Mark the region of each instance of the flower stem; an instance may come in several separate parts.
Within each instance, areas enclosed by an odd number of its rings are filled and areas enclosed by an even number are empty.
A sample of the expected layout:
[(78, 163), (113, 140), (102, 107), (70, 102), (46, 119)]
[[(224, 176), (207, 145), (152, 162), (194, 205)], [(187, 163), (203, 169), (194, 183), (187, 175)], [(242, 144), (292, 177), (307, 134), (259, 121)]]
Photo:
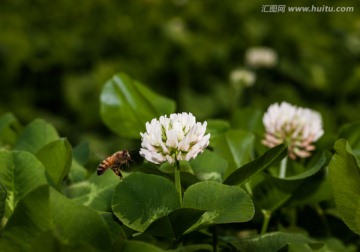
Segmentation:
[(264, 217), (263, 224), (262, 223), (261, 233), (260, 233), (261, 235), (265, 234), (268, 228), (269, 223), (270, 221), (271, 215), (271, 211), (270, 211), (263, 209), (261, 211)]
[(332, 235), (331, 234), (330, 228), (325, 215), (324, 211), (320, 205), (321, 204), (317, 203), (314, 206), (316, 211), (319, 216), (322, 223), (325, 229), (326, 235), (328, 236)]
[(287, 165), (287, 161), (288, 157), (287, 156), (281, 161), (280, 168), (279, 178), (285, 178), (286, 174)]
[(180, 203), (182, 206), (182, 191), (180, 175), (180, 165), (178, 160), (176, 160), (175, 163), (176, 164), (175, 171), (175, 186), (179, 194)]

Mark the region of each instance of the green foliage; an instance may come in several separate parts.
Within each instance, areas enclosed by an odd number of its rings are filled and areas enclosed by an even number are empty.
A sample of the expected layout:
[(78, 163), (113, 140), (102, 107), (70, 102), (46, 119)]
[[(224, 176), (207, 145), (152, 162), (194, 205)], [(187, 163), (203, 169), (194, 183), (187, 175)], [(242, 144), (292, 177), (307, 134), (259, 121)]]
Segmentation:
[(287, 147), (284, 145), (280, 145), (271, 149), (266, 152), (260, 157), (250, 162), (236, 170), (228, 176), (224, 183), (231, 185), (242, 185), (253, 176), (259, 173), (263, 170), (270, 167), (270, 166), (278, 164), (287, 154)]
[[(286, 177), (279, 177), (280, 163), (287, 157), (288, 149), (283, 143), (268, 150), (259, 143), (262, 132), (259, 109), (235, 110), (231, 120), (209, 120), (207, 130), (211, 135), (209, 148), (192, 160), (180, 162), (180, 175), (183, 192), (182, 201), (174, 184), (174, 166), (170, 164), (155, 165), (145, 161), (138, 155), (140, 132), (145, 130), (145, 122), (174, 111), (176, 103), (161, 96), (124, 74), (118, 74), (105, 84), (100, 100), (103, 120), (113, 131), (123, 138), (135, 139), (136, 151), (131, 151), (133, 160), (124, 172), (124, 179), (120, 179), (109, 169), (101, 176), (96, 175), (96, 167), (102, 161), (91, 162), (91, 145), (85, 140), (73, 149), (67, 138), (62, 138), (55, 128), (44, 120), (38, 119), (23, 127), (13, 115), (7, 114), (0, 118), (0, 138), (3, 148), (0, 152), (0, 250), (9, 251), (133, 251), (137, 250), (156, 251), (194, 251), (231, 250), (274, 251), (285, 249), (292, 251), (326, 251), (331, 248), (352, 252), (356, 243), (344, 244), (340, 238), (330, 235), (327, 214), (334, 211), (333, 198), (339, 216), (354, 233), (359, 233), (357, 200), (359, 164), (357, 153), (352, 151), (348, 142), (341, 140), (336, 142), (334, 156), (329, 152), (331, 148), (325, 141), (309, 160), (288, 160)], [(305, 223), (308, 218), (301, 215), (306, 208), (315, 209), (318, 215), (316, 219), (322, 223), (325, 237), (313, 235), (314, 225)], [(358, 145), (357, 122), (342, 127), (338, 135), (346, 138), (356, 149)], [(301, 227), (310, 233), (305, 235), (282, 228), (287, 225), (296, 231)], [(243, 237), (241, 231), (255, 233), (249, 237)], [(329, 175), (326, 169), (331, 158)], [(273, 233), (266, 230), (278, 230)]]
[(60, 139), (49, 143), (42, 148), (36, 153), (36, 157), (42, 162), (45, 167), (45, 169), (51, 180), (58, 188), (60, 186), (63, 180), (68, 173), (71, 166), (72, 158), (71, 146), (69, 142), (65, 139)]
[(145, 122), (149, 121), (153, 118), (156, 118), (163, 114), (171, 114), (175, 109), (175, 103), (168, 98), (162, 97), (138, 82), (130, 78), (125, 73), (120, 73), (107, 82), (104, 87), (100, 98), (101, 100), (101, 114), (105, 124), (116, 133), (120, 136), (130, 138), (139, 138), (139, 132), (144, 132), (145, 128)]
[(345, 140), (341, 139), (335, 143), (334, 148), (336, 152), (330, 164), (330, 171), (329, 169), (331, 183), (332, 183), (335, 200), (337, 206), (337, 210), (339, 215), (351, 230), (360, 235), (360, 219), (359, 215), (360, 207), (360, 198), (359, 200), (360, 190), (359, 186), (360, 180), (360, 174), (359, 161), (352, 151), (350, 145)]
[(322, 247), (322, 244), (311, 239), (300, 233), (271, 232), (273, 233), (268, 233), (264, 235), (249, 238), (242, 241), (236, 242), (233, 243), (235, 247), (241, 251), (252, 251), (256, 252), (267, 251), (278, 251), (284, 247), (288, 245), (295, 245), (299, 244), (310, 245), (308, 252), (309, 251), (317, 250), (320, 247)]
[(0, 120), (0, 143), (2, 148), (6, 148), (6, 146), (13, 147), (22, 129), (22, 128), (16, 117), (12, 114), (10, 113), (6, 113), (8, 114), (3, 115)]
[[(264, 2), (231, 0), (217, 1), (156, 0), (122, 1), (18, 1), (2, 0), (0, 4), (0, 114), (0, 251), (77, 251), (349, 251), (359, 250), (359, 177), (360, 137), (359, 124), (360, 38), (357, 6), (350, 0), (332, 1), (329, 6), (354, 6), (356, 11), (345, 13), (261, 13)], [(146, 121), (175, 112), (192, 112), (199, 121), (207, 120), (207, 132), (211, 134), (210, 146), (194, 160), (181, 162), (181, 184), (184, 194), (182, 203), (174, 186), (174, 167), (170, 164), (157, 165), (148, 163), (139, 156), (140, 132), (144, 132)], [(317, 142), (312, 156), (306, 159), (288, 160), (286, 178), (279, 178), (280, 161), (287, 155), (287, 146), (281, 145), (269, 149), (260, 143), (264, 133), (262, 119), (264, 110), (272, 103), (284, 101), (318, 110), (323, 118), (325, 135)], [(109, 169), (101, 177), (96, 174), (97, 164), (118, 149), (130, 149), (133, 160), (121, 180)], [(272, 68), (252, 67), (243, 60), (247, 50), (254, 46), (268, 46), (278, 54), (278, 63)], [(251, 70), (256, 77), (254, 86), (236, 86), (231, 77), (235, 69)], [(300, 6), (313, 6), (315, 1), (303, 0)], [(297, 5), (287, 1), (286, 7)]]
[(47, 184), (45, 173), (45, 169), (41, 162), (28, 152), (18, 151), (0, 151), (0, 182), (4, 187), (6, 191), (5, 218), (9, 218), (14, 210), (18, 202), (28, 194), (35, 189), (40, 186)]
[(51, 190), (50, 199), (51, 200), (50, 211), (52, 218), (53, 231), (55, 236), (64, 244), (79, 245), (83, 245), (86, 247), (94, 248), (98, 250), (109, 250), (111, 246), (110, 234), (106, 224), (102, 219), (98, 212), (88, 207), (76, 203), (61, 195), (54, 190)]
[(112, 202), (112, 208), (115, 214), (124, 224), (137, 231), (142, 232), (154, 221), (164, 216), (166, 216), (172, 211), (181, 206), (180, 203), (177, 192), (173, 184), (165, 178), (153, 175), (138, 173), (134, 173), (126, 178), (116, 187)]
[(360, 156), (360, 131), (359, 133), (360, 122), (353, 122), (342, 126), (339, 131), (338, 137), (341, 138), (346, 139), (351, 147), (353, 152), (358, 156)]
[(93, 208), (99, 211), (111, 212), (111, 201), (115, 187), (119, 181), (118, 177), (115, 177), (113, 173), (110, 171), (99, 177), (94, 173), (87, 179), (84, 178), (82, 181), (69, 185), (66, 189), (66, 194), (69, 198), (73, 198), (76, 202)]
[(50, 225), (49, 196), (49, 188), (45, 185), (38, 187), (30, 192), (19, 201), (13, 214), (7, 223), (4, 231), (1, 237), (0, 247), (1, 251), (27, 251), (32, 250), (32, 245), (34, 240), (49, 229)]
[(119, 247), (119, 251), (130, 252), (141, 251), (158, 252), (162, 252), (165, 251), (161, 249), (148, 243), (143, 242), (139, 241), (128, 240), (121, 243), (121, 244)]
[(201, 217), (187, 232), (202, 228), (202, 227), (215, 224), (221, 224), (239, 222), (245, 222), (251, 220), (254, 214), (254, 207), (251, 198), (247, 195), (245, 191), (240, 188), (221, 184), (217, 182), (209, 181), (205, 181), (196, 184), (189, 187), (184, 194), (183, 205), (186, 207), (198, 209), (206, 211)]
[(195, 159), (190, 161), (190, 165), (196, 176), (200, 181), (205, 180), (210, 180), (220, 182), (224, 181), (223, 180), (224, 174), (228, 167), (228, 161), (225, 159), (216, 154), (216, 153), (205, 150), (204, 152)]
[(237, 168), (252, 160), (253, 156), (254, 148), (254, 142), (255, 138), (254, 135), (248, 132), (236, 130), (230, 130), (218, 137), (216, 137), (212, 143), (214, 147), (215, 153), (217, 153), (224, 158), (229, 161), (229, 166), (225, 173), (225, 177), (226, 177)]
[(16, 145), (15, 143), (14, 149), (18, 150), (27, 151), (34, 154), (47, 144), (58, 139), (59, 138), (58, 134), (53, 126), (40, 119), (37, 119), (31, 123), (24, 129), (22, 133), (17, 140)]
[(0, 184), (0, 222), (1, 228), (6, 224), (2, 222), (7, 220), (3, 218), (6, 216), (5, 215), (6, 203), (6, 196), (7, 198), (6, 190), (4, 186)]

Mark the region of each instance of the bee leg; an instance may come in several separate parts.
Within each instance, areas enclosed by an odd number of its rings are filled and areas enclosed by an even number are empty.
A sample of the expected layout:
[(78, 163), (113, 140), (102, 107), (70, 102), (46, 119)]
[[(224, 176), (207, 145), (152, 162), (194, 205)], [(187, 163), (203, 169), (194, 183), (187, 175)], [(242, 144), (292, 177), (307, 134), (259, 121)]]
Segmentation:
[(111, 168), (116, 175), (120, 177), (121, 180), (123, 177), (120, 170), (120, 167), (116, 166)]

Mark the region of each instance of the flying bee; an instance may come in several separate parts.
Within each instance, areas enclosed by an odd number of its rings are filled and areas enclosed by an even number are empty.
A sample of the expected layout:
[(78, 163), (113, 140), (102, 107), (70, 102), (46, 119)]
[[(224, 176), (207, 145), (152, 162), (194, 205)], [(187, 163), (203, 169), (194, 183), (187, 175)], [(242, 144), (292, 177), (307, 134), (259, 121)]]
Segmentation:
[(123, 165), (129, 166), (128, 165), (130, 160), (131, 162), (132, 160), (128, 151), (126, 150), (122, 150), (117, 152), (116, 152), (102, 161), (99, 165), (97, 169), (97, 175), (100, 175), (104, 173), (107, 169), (111, 168), (117, 176), (119, 176), (121, 180), (123, 177), (121, 173), (121, 169)]

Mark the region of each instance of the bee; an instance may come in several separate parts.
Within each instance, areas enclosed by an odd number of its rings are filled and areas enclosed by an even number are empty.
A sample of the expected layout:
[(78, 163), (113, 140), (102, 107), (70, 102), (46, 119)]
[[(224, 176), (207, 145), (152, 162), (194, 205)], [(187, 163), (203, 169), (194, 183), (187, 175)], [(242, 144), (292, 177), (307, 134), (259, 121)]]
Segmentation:
[(132, 160), (128, 151), (126, 150), (122, 150), (117, 152), (116, 152), (102, 161), (99, 165), (97, 169), (97, 175), (100, 175), (104, 173), (107, 169), (111, 168), (117, 176), (119, 176), (121, 180), (123, 177), (121, 173), (121, 169), (123, 165), (129, 166), (128, 165), (130, 160), (131, 162)]

